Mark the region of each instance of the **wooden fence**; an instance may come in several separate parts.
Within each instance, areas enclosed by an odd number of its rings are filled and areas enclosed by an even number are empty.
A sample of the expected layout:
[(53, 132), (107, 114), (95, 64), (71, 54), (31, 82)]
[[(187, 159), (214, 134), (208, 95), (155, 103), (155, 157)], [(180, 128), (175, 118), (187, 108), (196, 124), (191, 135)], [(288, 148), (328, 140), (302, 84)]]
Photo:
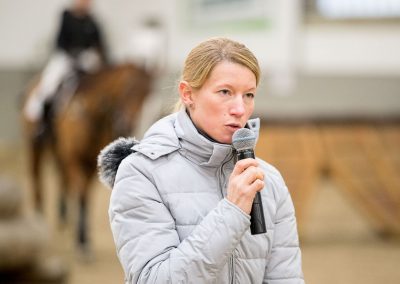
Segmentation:
[(400, 237), (400, 123), (367, 123), (363, 122), (353, 123), (331, 123), (277, 124), (265, 122), (266, 126), (262, 128), (256, 150), (256, 154), (278, 168), (282, 174), (291, 193), (295, 207), (300, 231), (306, 227), (307, 214), (318, 191), (318, 184), (322, 176), (327, 174), (337, 184), (339, 189), (343, 194), (355, 207), (359, 209), (377, 233), (396, 237)]

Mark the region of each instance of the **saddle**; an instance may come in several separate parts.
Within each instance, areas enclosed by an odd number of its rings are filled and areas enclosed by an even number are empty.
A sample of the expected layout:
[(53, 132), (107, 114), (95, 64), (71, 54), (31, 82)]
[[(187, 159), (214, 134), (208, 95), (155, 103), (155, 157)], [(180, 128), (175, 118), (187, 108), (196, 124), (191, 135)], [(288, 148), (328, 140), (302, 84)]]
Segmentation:
[(53, 123), (54, 119), (59, 112), (68, 104), (75, 94), (84, 73), (82, 72), (75, 72), (63, 79), (56, 91), (55, 94), (48, 99), (44, 103), (43, 110), (43, 114), (40, 120), (37, 131), (37, 139), (42, 140), (52, 137), (54, 138), (53, 131)]

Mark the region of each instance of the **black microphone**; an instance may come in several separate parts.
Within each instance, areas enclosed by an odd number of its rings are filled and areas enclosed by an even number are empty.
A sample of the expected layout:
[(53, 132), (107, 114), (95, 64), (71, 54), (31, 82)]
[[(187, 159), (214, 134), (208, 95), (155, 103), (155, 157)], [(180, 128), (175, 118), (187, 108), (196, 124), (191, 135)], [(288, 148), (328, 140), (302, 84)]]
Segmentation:
[[(256, 136), (252, 130), (246, 128), (243, 128), (236, 130), (232, 137), (232, 144), (235, 149), (237, 153), (237, 161), (248, 158), (255, 158), (254, 149), (255, 144), (256, 140)], [(261, 196), (260, 192), (257, 192), (255, 196), (250, 214), (251, 218), (251, 222), (250, 227), (252, 235), (266, 233), (266, 228), (264, 215)]]

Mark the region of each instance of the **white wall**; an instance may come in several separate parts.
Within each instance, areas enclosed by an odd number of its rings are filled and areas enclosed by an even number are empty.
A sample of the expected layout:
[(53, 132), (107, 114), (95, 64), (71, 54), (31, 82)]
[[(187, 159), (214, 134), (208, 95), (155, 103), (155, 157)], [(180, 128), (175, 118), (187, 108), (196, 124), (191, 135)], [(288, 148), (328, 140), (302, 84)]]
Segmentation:
[(32, 66), (42, 62), (49, 52), (50, 45), (54, 42), (53, 35), (59, 24), (60, 7), (67, 1), (41, 0), (30, 1), (28, 0), (0, 0), (0, 68), (22, 68)]
[(400, 75), (400, 23), (389, 23), (359, 24), (338, 24), (314, 26), (310, 26), (305, 28), (302, 34), (303, 54), (300, 66), (303, 71), (307, 73), (320, 73), (350, 75), (358, 74), (363, 75)]
[[(182, 7), (184, 0), (94, 0), (94, 9), (105, 31), (112, 56), (116, 60), (121, 60), (126, 50), (126, 42), (130, 32), (146, 14), (157, 15), (164, 22), (168, 35), (168, 61), (172, 70), (179, 69), (189, 50), (198, 42), (208, 37), (219, 35), (229, 36), (244, 42), (253, 50), (263, 66), (273, 78), (275, 74), (282, 74), (290, 79), (291, 73), (299, 71), (306, 73), (345, 74), (400, 75), (400, 24), (381, 24), (355, 25), (349, 24), (298, 26), (300, 1), (284, 0), (277, 1), (266, 0), (265, 15), (269, 18), (270, 24), (267, 28), (248, 32), (217, 29), (208, 30), (186, 27), (184, 17), (190, 17), (191, 12)], [(66, 0), (0, 0), (0, 33), (1, 37), (0, 60), (0, 68), (22, 68), (42, 66), (46, 60), (54, 42), (54, 34), (59, 24), (58, 19), (61, 9), (70, 1)]]

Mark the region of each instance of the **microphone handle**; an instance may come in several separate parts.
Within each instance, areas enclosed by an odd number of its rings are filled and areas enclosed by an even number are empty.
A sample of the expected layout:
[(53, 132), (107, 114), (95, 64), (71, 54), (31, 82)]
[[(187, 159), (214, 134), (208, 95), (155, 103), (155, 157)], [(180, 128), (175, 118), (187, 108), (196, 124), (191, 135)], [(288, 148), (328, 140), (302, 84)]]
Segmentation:
[(266, 228), (264, 214), (262, 203), (262, 201), (260, 192), (257, 192), (255, 198), (254, 197), (252, 208), (250, 214), (251, 218), (251, 222), (250, 226), (251, 232), (252, 235), (266, 233)]
[[(250, 229), (252, 235), (266, 233), (266, 229), (264, 213), (262, 204), (262, 200), (260, 192), (257, 192), (253, 201), (252, 208), (250, 213), (251, 219)], [(237, 154), (237, 160), (241, 160), (247, 158), (252, 158), (254, 159), (255, 157), (253, 149), (244, 149), (246, 150), (238, 151)]]

